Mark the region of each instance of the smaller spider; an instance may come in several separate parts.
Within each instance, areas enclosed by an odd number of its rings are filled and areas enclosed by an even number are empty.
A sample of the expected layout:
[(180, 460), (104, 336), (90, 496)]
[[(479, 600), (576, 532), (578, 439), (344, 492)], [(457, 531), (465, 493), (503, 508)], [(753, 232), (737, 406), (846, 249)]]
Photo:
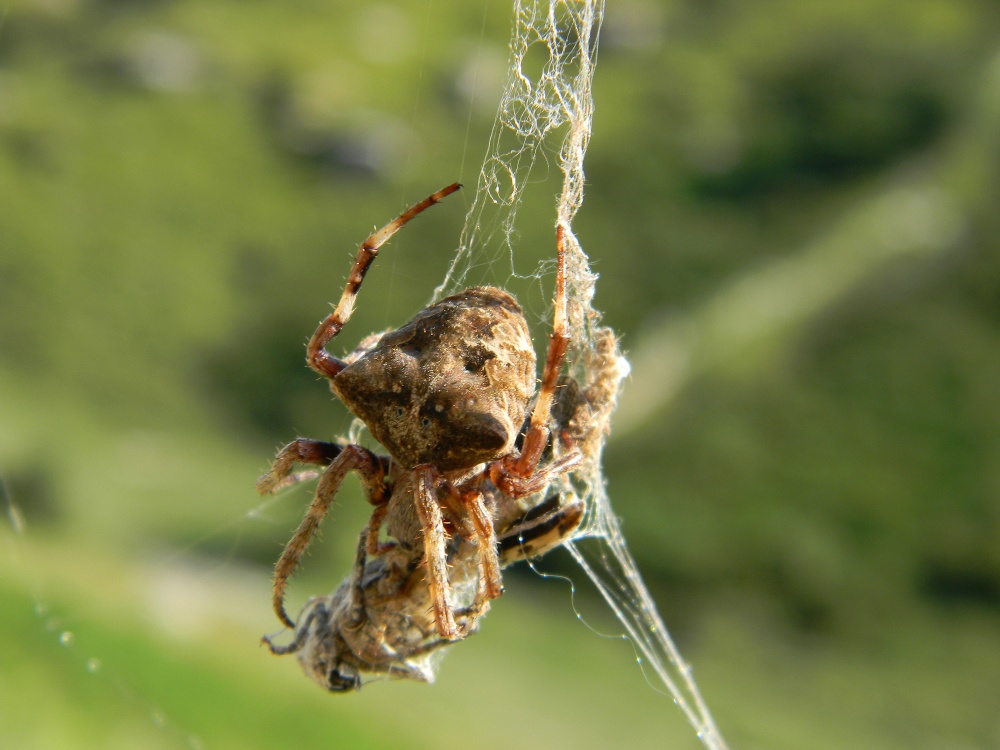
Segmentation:
[[(431, 594), (424, 571), (419, 565), (420, 554), (400, 557), (401, 546), (374, 557), (367, 556), (367, 529), (361, 532), (352, 574), (332, 595), (311, 598), (303, 608), (293, 641), (287, 646), (275, 646), (269, 637), (262, 639), (274, 655), (295, 653), (305, 673), (329, 692), (346, 692), (360, 688), (365, 677), (383, 675), (432, 683), (434, 676), (433, 654), (453, 642), (439, 636), (431, 605)], [(523, 559), (538, 557), (571, 537), (582, 521), (584, 504), (571, 495), (565, 503), (555, 494), (512, 521), (504, 517), (519, 506), (494, 491), (495, 499), (508, 506), (495, 509), (498, 559), (501, 567)], [(479, 576), (476, 545), (459, 537), (449, 546), (448, 563), (453, 588), (474, 587)], [(467, 634), (474, 631), (485, 608), (474, 604), (456, 611), (456, 617)]]
[(557, 266), (552, 330), (540, 385), (523, 435), (522, 429), (534, 391), (536, 359), (527, 324), (514, 297), (495, 287), (473, 287), (425, 308), (399, 329), (368, 338), (343, 361), (324, 349), (348, 321), (364, 277), (383, 244), (412, 218), (460, 188), (455, 182), (411, 207), (362, 243), (337, 308), (322, 321), (307, 346), (307, 365), (329, 380), (331, 390), (389, 452), (384, 457), (362, 447), (299, 438), (280, 450), (270, 471), (257, 480), (258, 492), (270, 493), (294, 480), (295, 462), (325, 466), (309, 510), (276, 564), (272, 603), (278, 618), (289, 627), (295, 627), (283, 608), (284, 589), (348, 472), (357, 471), (368, 499), (375, 508), (366, 530), (365, 552), (374, 556), (387, 549), (378, 542), (382, 525), (407, 560), (417, 548), (426, 567), (429, 596), (438, 633), (446, 641), (463, 637), (469, 629), (457, 625), (450, 589), (447, 550), (449, 531), (477, 544), (480, 576), (473, 611), (503, 594), (495, 530), (486, 498), (496, 490), (512, 500), (536, 494), (580, 462), (582, 455), (575, 448), (543, 465), (541, 460), (548, 441), (552, 405), (567, 346), (564, 228), (556, 226)]

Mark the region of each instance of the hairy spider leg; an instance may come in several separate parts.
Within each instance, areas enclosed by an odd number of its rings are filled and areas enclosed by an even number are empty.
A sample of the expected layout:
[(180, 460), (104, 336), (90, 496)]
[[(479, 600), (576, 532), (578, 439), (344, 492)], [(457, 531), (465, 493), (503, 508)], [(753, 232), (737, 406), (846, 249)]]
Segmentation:
[(450, 600), (450, 588), (445, 543), (446, 538), (441, 509), (437, 496), (436, 481), (438, 477), (438, 471), (431, 464), (422, 464), (413, 468), (414, 484), (414, 495), (417, 513), (421, 523), (424, 540), (427, 582), (439, 634), (445, 639), (452, 640), (459, 638), (459, 633)]
[(504, 594), (497, 551), (497, 540), (493, 523), (484, 503), (483, 493), (476, 489), (461, 493), (462, 500), (467, 513), (471, 519), (480, 545), (479, 556), (481, 588), (477, 594), (477, 600), (493, 600)]
[(317, 487), (314, 498), (297, 530), (283, 551), (276, 565), (273, 586), (272, 606), (279, 620), (290, 628), (296, 627), (285, 611), (283, 602), (286, 583), (295, 570), (312, 537), (327, 513), (342, 481), (350, 471), (358, 471), (366, 496), (373, 505), (380, 506), (388, 502), (390, 492), (386, 485), (383, 465), (378, 456), (364, 447), (347, 444), (324, 472)]
[(381, 246), (409, 221), (428, 208), (460, 189), (460, 183), (454, 183), (429, 196), (403, 212), (395, 219), (368, 237), (361, 245), (340, 300), (334, 311), (319, 324), (307, 347), (307, 364), (316, 372), (328, 378), (332, 378), (347, 366), (346, 362), (330, 355), (323, 347), (340, 332), (352, 314), (355, 300), (365, 275), (376, 257)]
[(318, 621), (317, 630), (328, 630), (330, 626), (330, 609), (322, 602), (317, 602), (309, 611), (305, 618), (300, 620), (293, 640), (286, 645), (278, 645), (274, 643), (272, 637), (267, 635), (262, 636), (261, 641), (270, 651), (274, 655), (280, 656), (295, 653), (302, 649), (311, 634), (311, 629), (314, 621)]
[[(468, 541), (477, 540), (479, 547), (480, 584), (474, 603), (464, 610), (459, 610), (457, 614), (477, 612), (481, 613), (487, 609), (489, 600), (499, 597), (503, 592), (499, 561), (496, 550), (497, 539), (491, 516), (485, 504), (483, 494), (478, 489), (460, 490), (438, 474), (435, 470), (427, 475), (432, 481), (431, 493), (442, 515), (442, 520), (451, 523), (458, 534)], [(437, 540), (429, 541), (425, 535), (424, 551), (426, 560), (441, 547)], [(439, 633), (448, 640), (464, 637), (468, 628), (459, 627), (455, 633), (447, 632), (439, 625)], [(480, 472), (464, 484), (479, 484), (486, 476)], [(433, 534), (437, 525), (431, 509), (426, 515)], [(427, 525), (424, 521), (424, 516), (420, 516), (426, 535)], [(450, 610), (450, 604), (444, 603), (434, 611), (447, 606)], [(438, 601), (437, 596), (432, 590), (432, 601)], [(450, 591), (450, 582), (446, 579), (445, 584)], [(418, 516), (420, 507), (418, 500)]]
[(438, 478), (438, 500), (446, 519), (464, 539), (469, 540), (478, 539), (478, 531), (468, 516), (465, 504), (462, 498), (462, 493), (452, 484), (443, 478)]
[[(265, 635), (260, 639), (274, 655), (283, 655), (296, 652), (301, 649), (309, 636), (314, 621), (319, 621), (315, 629), (320, 632), (330, 631), (331, 626), (330, 622), (331, 608), (323, 599), (312, 599), (307, 605), (308, 613), (296, 626), (296, 630), (293, 640), (286, 646), (275, 645), (271, 637)], [(360, 534), (348, 589), (350, 593), (350, 603), (347, 613), (346, 626), (355, 626), (364, 619), (364, 601), (363, 576), (367, 558), (366, 552), (367, 528)]]
[(557, 264), (554, 299), (553, 326), (543, 371), (541, 384), (520, 455), (513, 469), (518, 476), (525, 477), (533, 473), (539, 461), (548, 439), (549, 432), (547, 424), (550, 417), (555, 389), (569, 341), (566, 331), (567, 304), (565, 278), (565, 255), (564, 228), (561, 224), (556, 227), (557, 253)]
[(561, 224), (556, 226), (557, 254), (557, 266), (554, 299), (553, 328), (550, 338), (540, 387), (519, 456), (506, 458), (490, 465), (490, 476), (495, 485), (511, 497), (523, 497), (543, 489), (551, 479), (568, 470), (582, 459), (581, 454), (575, 450), (539, 471), (538, 465), (548, 440), (549, 432), (547, 424), (550, 418), (555, 391), (569, 341), (566, 331), (567, 309), (565, 273), (565, 247), (564, 228)]
[(367, 527), (360, 534), (352, 571), (350, 586), (350, 606), (348, 610), (347, 623), (350, 627), (358, 625), (364, 619), (364, 572), (367, 560), (367, 541), (369, 536)]
[(479, 473), (465, 482), (462, 486), (473, 485), (473, 489), (459, 489), (443, 478), (438, 479), (436, 498), (447, 519), (466, 540), (477, 540), (479, 552), (480, 585), (470, 611), (476, 610), (485, 611), (488, 601), (500, 597), (504, 592), (497, 553), (497, 538), (491, 515), (486, 506), (483, 493), (477, 487), (486, 477), (486, 473)]
[(256, 487), (259, 494), (272, 494), (288, 485), (287, 479), (296, 463), (327, 466), (343, 451), (343, 445), (329, 442), (302, 438), (298, 438), (285, 446), (278, 452), (270, 470), (257, 479)]

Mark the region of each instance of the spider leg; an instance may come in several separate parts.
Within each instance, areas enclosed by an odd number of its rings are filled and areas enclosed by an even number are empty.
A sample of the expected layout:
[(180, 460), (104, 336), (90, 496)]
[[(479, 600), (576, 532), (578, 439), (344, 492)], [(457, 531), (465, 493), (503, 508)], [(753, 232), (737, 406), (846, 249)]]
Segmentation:
[(331, 503), (344, 478), (352, 470), (358, 472), (370, 501), (376, 504), (384, 504), (388, 499), (388, 491), (386, 487), (382, 463), (377, 456), (365, 448), (354, 445), (347, 445), (326, 469), (319, 482), (314, 499), (295, 533), (284, 549), (276, 565), (273, 587), (272, 606), (279, 620), (289, 627), (296, 627), (285, 612), (283, 602), (285, 585), (295, 570), (310, 541), (329, 509)]
[(416, 509), (423, 529), (427, 580), (438, 631), (442, 638), (449, 640), (458, 639), (459, 633), (450, 602), (450, 584), (448, 574), (446, 551), (446, 539), (441, 508), (436, 496), (436, 488), (437, 470), (427, 463), (414, 468), (414, 493)]
[(549, 430), (547, 425), (550, 418), (555, 390), (569, 341), (566, 330), (567, 312), (564, 228), (559, 224), (556, 229), (557, 249), (557, 267), (554, 298), (553, 329), (550, 338), (539, 391), (519, 458), (504, 467), (508, 472), (518, 477), (527, 477), (534, 473), (548, 440)]
[(493, 523), (484, 503), (483, 493), (478, 490), (470, 490), (462, 493), (462, 501), (475, 529), (479, 545), (480, 581), (480, 589), (477, 595), (477, 600), (481, 598), (489, 600), (495, 599), (504, 594), (497, 551), (497, 540)]
[(354, 562), (350, 582), (350, 606), (348, 612), (348, 625), (356, 626), (362, 622), (365, 613), (364, 606), (364, 572), (368, 555), (366, 550), (368, 537), (367, 528), (361, 532)]
[(510, 469), (510, 464), (503, 460), (495, 462), (490, 465), (490, 473), (491, 481), (507, 495), (513, 498), (522, 498), (543, 491), (555, 478), (568, 471), (581, 462), (583, 455), (578, 449), (573, 450), (555, 461), (542, 467), (536, 467), (533, 473), (522, 477)]
[(257, 491), (261, 494), (271, 494), (294, 482), (288, 482), (295, 462), (315, 465), (328, 466), (342, 451), (345, 446), (335, 443), (299, 438), (284, 446), (278, 453), (270, 470), (259, 478), (256, 483)]
[(384, 552), (395, 546), (393, 542), (388, 542), (384, 544), (379, 542), (379, 538), (381, 527), (388, 512), (388, 502), (384, 502), (376, 504), (371, 517), (363, 533), (366, 539), (365, 549), (367, 553), (374, 556)]
[(574, 450), (540, 470), (538, 465), (548, 442), (550, 432), (548, 426), (552, 413), (555, 391), (569, 341), (566, 330), (567, 312), (565, 265), (565, 242), (563, 225), (557, 225), (557, 269), (554, 299), (553, 330), (551, 334), (540, 386), (519, 455), (507, 457), (491, 463), (489, 468), (490, 478), (501, 491), (512, 497), (523, 497), (542, 490), (553, 478), (569, 470), (581, 460), (581, 454)]
[[(474, 630), (479, 617), (488, 610), (490, 601), (502, 595), (504, 590), (501, 577), (496, 535), (492, 519), (485, 505), (483, 493), (476, 489), (458, 493), (467, 524), (472, 526), (473, 534), (465, 538), (475, 538), (478, 542), (479, 584), (474, 600), (470, 606), (451, 613), (450, 602), (448, 606), (452, 617), (457, 616), (463, 620), (458, 623), (454, 639), (464, 638)], [(435, 594), (432, 589), (432, 602)]]
[[(459, 619), (458, 630), (458, 637), (463, 639), (477, 630), (479, 618), (489, 610), (489, 599), (478, 600), (468, 607), (456, 610), (454, 614)], [(407, 652), (407, 666), (401, 671), (407, 678), (427, 681), (425, 668), (411, 666), (415, 657), (420, 657), (454, 641), (450, 638), (437, 638), (426, 642), (422, 645)]]
[(461, 492), (447, 480), (439, 479), (438, 488), (438, 499), (446, 518), (454, 527), (455, 531), (466, 540), (471, 540), (479, 538), (478, 531), (471, 521)]
[(470, 606), (457, 610), (455, 613), (458, 619), (458, 638), (463, 639), (474, 633), (477, 629), (479, 620), (490, 608), (490, 599), (483, 597), (477, 596)]
[(307, 347), (307, 362), (310, 368), (328, 378), (332, 378), (345, 367), (347, 363), (330, 355), (323, 347), (340, 332), (352, 314), (355, 300), (365, 275), (376, 257), (381, 246), (408, 222), (420, 213), (462, 187), (456, 182), (431, 195), (406, 210), (395, 219), (368, 237), (361, 245), (340, 300), (334, 311), (319, 324)]
[(330, 612), (327, 606), (321, 601), (317, 601), (307, 614), (305, 619), (297, 629), (294, 638), (289, 644), (282, 646), (274, 644), (271, 636), (263, 636), (260, 641), (265, 644), (273, 655), (285, 655), (299, 651), (311, 634), (311, 627), (314, 621), (318, 621), (317, 630), (321, 632), (329, 629), (329, 622)]

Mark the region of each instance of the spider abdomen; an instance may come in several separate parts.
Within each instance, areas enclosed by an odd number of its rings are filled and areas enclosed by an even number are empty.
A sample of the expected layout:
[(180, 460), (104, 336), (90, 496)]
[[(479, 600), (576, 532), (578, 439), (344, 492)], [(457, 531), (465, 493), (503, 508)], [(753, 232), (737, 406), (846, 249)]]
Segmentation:
[(466, 468), (510, 454), (525, 417), (528, 402), (534, 391), (536, 357), (521, 308), (509, 293), (493, 287), (473, 287), (423, 309), (403, 326), (382, 336), (378, 343), (331, 379), (331, 388), (349, 410), (365, 422), (372, 434), (404, 468), (430, 463), (443, 471)]

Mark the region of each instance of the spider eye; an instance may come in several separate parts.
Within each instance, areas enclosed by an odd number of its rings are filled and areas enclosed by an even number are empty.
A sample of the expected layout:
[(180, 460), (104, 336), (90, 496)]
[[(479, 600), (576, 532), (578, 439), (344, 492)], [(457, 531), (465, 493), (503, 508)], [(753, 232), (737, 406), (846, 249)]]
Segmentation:
[(405, 414), (405, 410), (401, 407), (397, 407), (395, 411), (397, 419), (398, 418), (402, 418)]
[(425, 428), (429, 428), (431, 425), (431, 421), (428, 417), (424, 417), (421, 422), (422, 426)]

